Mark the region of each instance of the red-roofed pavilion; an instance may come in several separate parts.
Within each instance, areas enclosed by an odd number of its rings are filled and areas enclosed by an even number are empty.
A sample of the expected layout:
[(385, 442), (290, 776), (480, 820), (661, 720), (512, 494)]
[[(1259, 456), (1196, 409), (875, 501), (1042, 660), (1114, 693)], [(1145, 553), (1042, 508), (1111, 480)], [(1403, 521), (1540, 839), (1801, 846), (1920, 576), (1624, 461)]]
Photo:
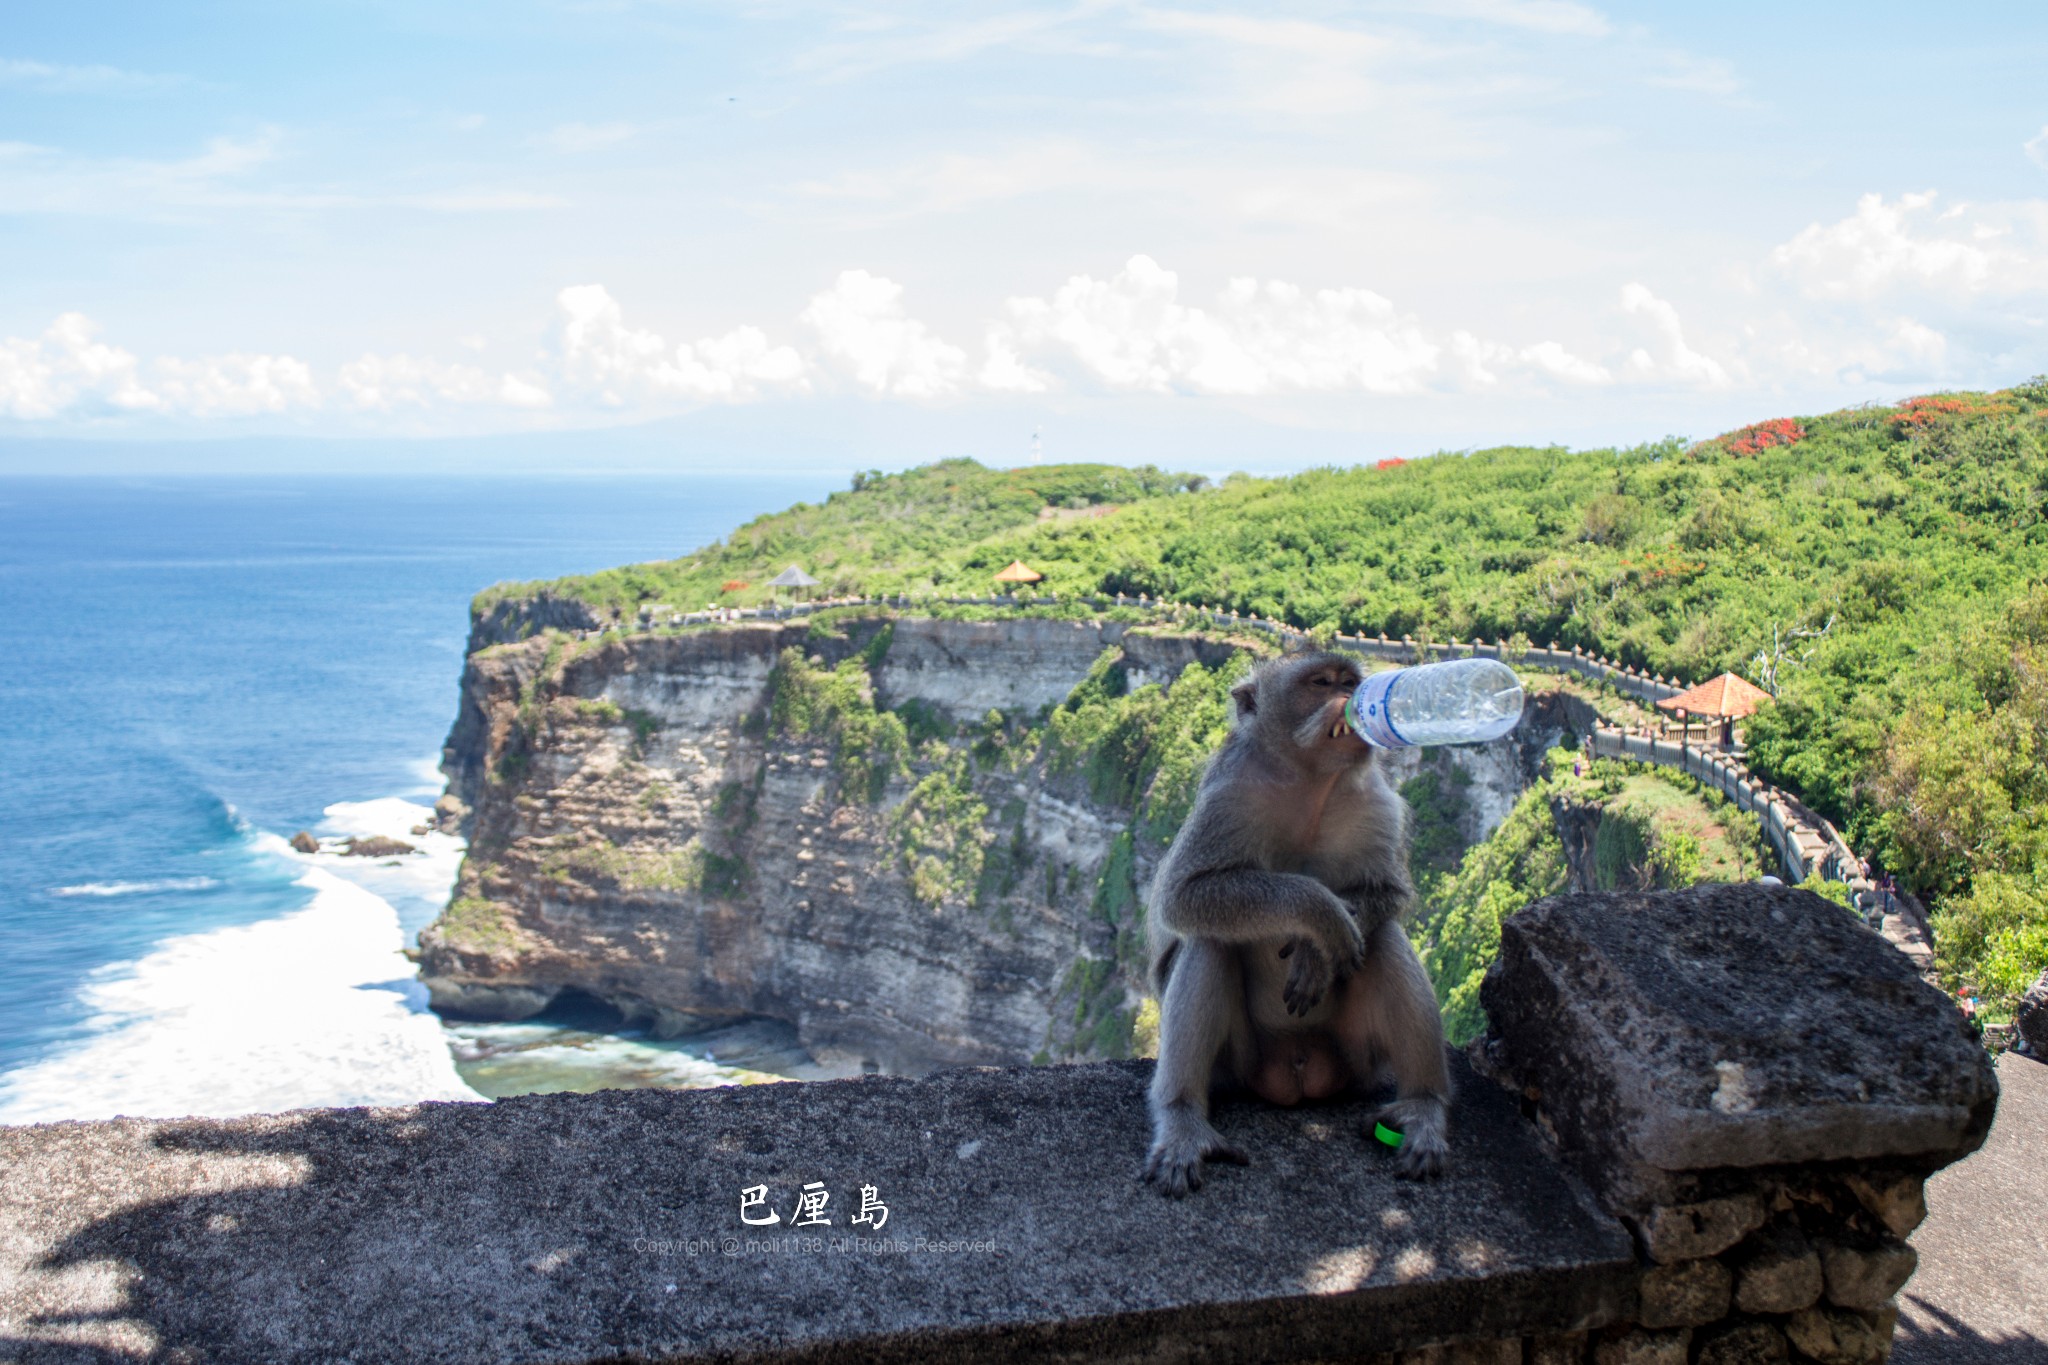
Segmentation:
[(1759, 705), (1773, 700), (1769, 693), (1731, 672), (1724, 673), (1677, 695), (1655, 702), (1657, 707), (1685, 718), (1695, 716), (1711, 716), (1721, 720), (1721, 743), (1723, 747), (1733, 747), (1733, 720), (1754, 714)]

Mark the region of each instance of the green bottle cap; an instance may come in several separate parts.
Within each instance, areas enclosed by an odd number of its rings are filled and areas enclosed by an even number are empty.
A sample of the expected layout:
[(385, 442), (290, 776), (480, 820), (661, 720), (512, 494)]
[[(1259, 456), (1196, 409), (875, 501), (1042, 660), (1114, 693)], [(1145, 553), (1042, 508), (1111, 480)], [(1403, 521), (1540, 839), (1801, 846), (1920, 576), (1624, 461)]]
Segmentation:
[(1374, 1137), (1382, 1143), (1392, 1148), (1398, 1148), (1403, 1144), (1404, 1138), (1403, 1134), (1388, 1127), (1383, 1123), (1375, 1123)]

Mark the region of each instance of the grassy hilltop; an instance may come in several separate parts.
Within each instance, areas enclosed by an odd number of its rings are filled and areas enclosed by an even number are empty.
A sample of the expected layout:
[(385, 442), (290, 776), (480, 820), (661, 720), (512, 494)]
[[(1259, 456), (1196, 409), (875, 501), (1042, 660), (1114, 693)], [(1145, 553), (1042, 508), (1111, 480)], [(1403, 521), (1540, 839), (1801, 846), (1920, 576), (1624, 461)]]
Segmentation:
[[(756, 520), (691, 556), (549, 583), (550, 590), (628, 612), (640, 601), (745, 604), (765, 599), (764, 581), (794, 561), (823, 580), (826, 593), (984, 594), (996, 569), (1019, 557), (1045, 575), (1049, 592), (1142, 592), (1352, 631), (1559, 640), (1695, 679), (1729, 667), (1776, 686), (1780, 699), (1751, 725), (1753, 763), (1833, 818), (1907, 884), (1935, 898), (1945, 969), (2007, 1000), (2048, 961), (2048, 378), (1993, 393), (1957, 393), (1761, 424), (1693, 445), (1673, 440), (1623, 450), (1499, 449), (1209, 486), (1198, 477), (1084, 464), (993, 472), (966, 460), (857, 478), (853, 489)], [(541, 585), (504, 585), (479, 598), (479, 606)]]

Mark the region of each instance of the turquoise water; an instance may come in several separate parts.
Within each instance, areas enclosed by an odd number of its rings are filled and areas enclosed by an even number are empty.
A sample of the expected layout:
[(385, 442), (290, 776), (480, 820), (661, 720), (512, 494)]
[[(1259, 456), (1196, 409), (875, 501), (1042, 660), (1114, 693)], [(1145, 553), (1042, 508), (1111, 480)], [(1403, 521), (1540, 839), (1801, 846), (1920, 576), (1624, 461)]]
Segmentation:
[[(0, 675), (0, 1122), (131, 1114), (233, 1113), (308, 1105), (477, 1097), (460, 1072), (537, 1042), (455, 1034), (428, 1012), (400, 950), (439, 909), (462, 852), (453, 838), (411, 835), (441, 786), (434, 765), (455, 709), (470, 594), (495, 580), (551, 576), (681, 553), (717, 538), (751, 516), (830, 491), (825, 479), (641, 479), (623, 480), (0, 480), (0, 602), (8, 654)], [(284, 841), (301, 828), (326, 837), (383, 831), (422, 846), (421, 854), (388, 862), (293, 853)], [(597, 1038), (652, 1075), (676, 1049)]]

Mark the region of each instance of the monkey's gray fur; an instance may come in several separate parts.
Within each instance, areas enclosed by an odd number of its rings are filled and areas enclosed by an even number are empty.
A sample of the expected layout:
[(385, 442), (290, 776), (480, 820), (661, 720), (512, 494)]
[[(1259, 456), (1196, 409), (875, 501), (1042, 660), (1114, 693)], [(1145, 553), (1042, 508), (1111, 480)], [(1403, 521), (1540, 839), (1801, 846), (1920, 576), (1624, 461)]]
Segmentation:
[(1235, 727), (1204, 773), (1195, 805), (1155, 877), (1147, 913), (1153, 983), (1160, 1000), (1159, 1056), (1150, 1094), (1154, 1138), (1142, 1177), (1177, 1198), (1201, 1186), (1205, 1160), (1246, 1161), (1209, 1123), (1211, 1087), (1237, 1084), (1275, 1103), (1292, 1104), (1393, 1078), (1398, 1097), (1366, 1124), (1381, 1120), (1405, 1136), (1393, 1159), (1398, 1175), (1434, 1176), (1444, 1165), (1450, 1092), (1440, 1014), (1429, 982), (1398, 920), (1413, 896), (1407, 865), (1407, 809), (1374, 763), (1374, 751), (1342, 721), (1343, 705), (1363, 676), (1357, 659), (1318, 651), (1264, 663), (1234, 689)]

